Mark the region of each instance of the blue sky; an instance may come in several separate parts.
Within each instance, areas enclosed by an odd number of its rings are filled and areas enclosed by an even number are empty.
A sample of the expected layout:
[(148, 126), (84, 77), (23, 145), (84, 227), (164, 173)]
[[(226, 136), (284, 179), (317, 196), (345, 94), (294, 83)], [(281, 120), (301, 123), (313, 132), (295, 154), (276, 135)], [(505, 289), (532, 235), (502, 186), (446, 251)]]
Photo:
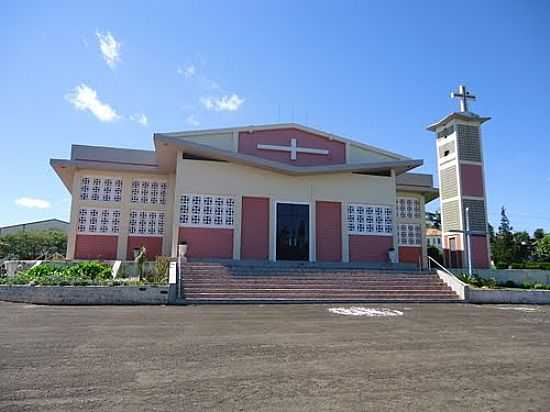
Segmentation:
[(70, 196), (47, 162), (53, 157), (68, 158), (71, 143), (152, 149), (152, 132), (294, 121), (426, 161), (419, 171), (436, 174), (434, 137), (424, 127), (459, 107), (448, 95), (460, 83), (464, 83), (479, 97), (472, 110), (494, 118), (484, 126), (489, 216), (491, 223), (498, 224), (500, 206), (505, 205), (514, 228), (531, 230), (541, 226), (550, 232), (550, 185), (548, 115), (550, 111), (550, 3), (542, 1), (446, 2), (341, 1), (139, 2), (14, 2), (4, 5), (0, 19), (1, 57), (0, 98), (2, 201), (0, 205), (0, 226), (53, 217), (68, 219)]

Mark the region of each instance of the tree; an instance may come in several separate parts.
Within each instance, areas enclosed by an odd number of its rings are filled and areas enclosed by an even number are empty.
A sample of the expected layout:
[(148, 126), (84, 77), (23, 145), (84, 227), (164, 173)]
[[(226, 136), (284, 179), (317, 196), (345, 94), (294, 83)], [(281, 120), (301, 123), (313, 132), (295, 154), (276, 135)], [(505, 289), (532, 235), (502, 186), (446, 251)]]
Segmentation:
[(527, 261), (531, 253), (531, 240), (529, 234), (525, 230), (521, 232), (517, 232), (513, 234), (514, 244), (514, 262)]
[(543, 261), (550, 261), (550, 234), (546, 234), (544, 237), (536, 241), (535, 246), (535, 253), (538, 258)]
[(428, 256), (432, 258), (442, 265), (444, 265), (444, 260), (442, 252), (436, 247), (429, 245), (427, 249), (427, 252)]
[(544, 229), (540, 228), (539, 228), (534, 231), (533, 236), (536, 242), (537, 241), (542, 239), (546, 236), (545, 235)]
[(435, 211), (437, 212), (425, 212), (426, 227), (431, 228), (440, 229), (441, 227), (441, 215), (439, 210)]
[(56, 230), (46, 230), (44, 231), (19, 231), (12, 234), (7, 234), (0, 237), (0, 258), (4, 258), (9, 257), (15, 259), (30, 259), (45, 258), (57, 253), (65, 255), (67, 247), (67, 236), (64, 232)]
[(514, 240), (513, 229), (506, 214), (506, 210), (503, 206), (501, 209), (501, 219), (498, 232), (496, 235), (493, 247), (493, 257), (496, 265), (501, 266), (509, 266), (514, 260), (517, 253), (516, 249), (516, 245)]

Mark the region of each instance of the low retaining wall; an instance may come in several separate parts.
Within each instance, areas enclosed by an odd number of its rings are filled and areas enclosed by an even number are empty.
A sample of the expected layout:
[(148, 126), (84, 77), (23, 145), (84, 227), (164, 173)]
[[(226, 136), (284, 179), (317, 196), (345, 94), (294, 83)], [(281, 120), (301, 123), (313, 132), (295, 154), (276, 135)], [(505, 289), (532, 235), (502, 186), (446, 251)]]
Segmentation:
[(463, 282), (459, 279), (441, 270), (437, 270), (438, 276), (445, 283), (463, 299), (466, 303), (489, 304), (550, 304), (550, 290), (519, 289), (507, 288), (497, 289), (477, 288)]
[(485, 289), (469, 287), (469, 294), (468, 303), (482, 303), (486, 304), (490, 303), (501, 304), (550, 304), (550, 291), (546, 290), (518, 289)]
[(21, 302), (39, 304), (74, 305), (156, 305), (168, 303), (168, 286), (115, 286), (111, 287), (103, 286), (0, 286), (0, 300), (15, 302)]
[(475, 272), (479, 277), (487, 279), (493, 278), (498, 282), (504, 283), (507, 281), (512, 281), (517, 284), (528, 283), (534, 284), (539, 283), (547, 285), (550, 285), (550, 271), (529, 269), (490, 269), (482, 270), (476, 269)]

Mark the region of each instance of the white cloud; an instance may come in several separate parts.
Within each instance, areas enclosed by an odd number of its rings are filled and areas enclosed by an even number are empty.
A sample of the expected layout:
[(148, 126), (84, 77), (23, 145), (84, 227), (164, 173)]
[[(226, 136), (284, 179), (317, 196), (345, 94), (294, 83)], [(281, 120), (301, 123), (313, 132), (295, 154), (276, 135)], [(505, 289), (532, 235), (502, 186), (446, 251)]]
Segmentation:
[(209, 97), (204, 97), (199, 100), (207, 110), (222, 111), (234, 111), (238, 110), (245, 100), (237, 95), (233, 94), (230, 96), (225, 96), (217, 98)]
[(196, 119), (195, 115), (191, 114), (186, 118), (186, 122), (190, 125), (195, 127), (200, 125), (200, 122)]
[(84, 111), (88, 110), (102, 122), (111, 122), (120, 118), (116, 111), (107, 104), (100, 101), (95, 90), (84, 84), (75, 87), (74, 90), (65, 96), (66, 100), (73, 104), (76, 109)]
[(183, 67), (185, 68), (178, 67), (177, 72), (178, 74), (182, 75), (187, 79), (189, 79), (195, 76), (196, 72), (196, 67), (193, 65), (189, 65), (187, 66)]
[(22, 207), (29, 208), (33, 208), (46, 209), (51, 207), (51, 205), (48, 201), (40, 199), (28, 197), (23, 197), (15, 200), (15, 204)]
[(114, 68), (120, 61), (120, 51), (121, 43), (116, 40), (113, 35), (109, 32), (106, 33), (96, 32), (96, 35), (99, 41), (99, 46), (104, 59), (110, 68)]
[(146, 126), (150, 123), (149, 122), (147, 116), (143, 113), (137, 113), (135, 114), (130, 116), (130, 119), (136, 122), (145, 127)]

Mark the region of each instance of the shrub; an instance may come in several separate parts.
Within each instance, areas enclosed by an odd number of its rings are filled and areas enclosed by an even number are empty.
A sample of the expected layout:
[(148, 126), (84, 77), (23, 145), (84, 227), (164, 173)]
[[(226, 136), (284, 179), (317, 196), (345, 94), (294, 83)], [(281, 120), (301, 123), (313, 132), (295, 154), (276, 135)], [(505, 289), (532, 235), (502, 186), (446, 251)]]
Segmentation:
[(0, 278), (0, 282), (5, 284), (20, 285), (28, 284), (33, 285), (52, 286), (56, 285), (63, 286), (67, 285), (76, 286), (81, 286), (97, 284), (103, 284), (111, 279), (111, 268), (108, 264), (93, 262), (83, 262), (70, 265), (63, 265), (51, 263), (45, 263), (34, 267), (13, 277), (8, 277)]

